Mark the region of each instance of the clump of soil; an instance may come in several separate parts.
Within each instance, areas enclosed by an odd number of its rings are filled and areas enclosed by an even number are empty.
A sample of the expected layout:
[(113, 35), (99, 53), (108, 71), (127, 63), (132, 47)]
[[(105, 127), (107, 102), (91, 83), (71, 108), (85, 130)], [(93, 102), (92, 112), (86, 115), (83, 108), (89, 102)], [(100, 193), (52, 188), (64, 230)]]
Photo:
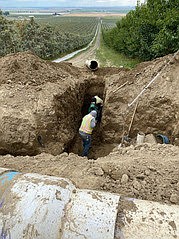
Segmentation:
[[(179, 168), (178, 162), (179, 154), (179, 120), (179, 90), (178, 86), (179, 78), (179, 62), (178, 55), (161, 73), (154, 83), (148, 88), (139, 100), (129, 133), (129, 127), (135, 107), (127, 107), (129, 103), (139, 94), (144, 87), (163, 67), (173, 57), (171, 55), (148, 62), (143, 63), (133, 70), (110, 68), (105, 68), (92, 72), (85, 68), (77, 68), (68, 63), (53, 63), (44, 61), (29, 52), (24, 52), (0, 58), (0, 154), (6, 154), (0, 158), (0, 166), (14, 169), (23, 172), (34, 172), (68, 178), (74, 181), (78, 187), (102, 190), (118, 193), (125, 196), (170, 203), (178, 204)], [(89, 160), (78, 156), (81, 152), (81, 141), (78, 136), (78, 130), (83, 116), (87, 113), (91, 97), (98, 94), (104, 101), (102, 121), (96, 128), (93, 134), (93, 142)], [(167, 136), (173, 145), (155, 144), (133, 145), (123, 148), (118, 147), (125, 132), (135, 143), (137, 132), (142, 132), (146, 134), (162, 134)]]

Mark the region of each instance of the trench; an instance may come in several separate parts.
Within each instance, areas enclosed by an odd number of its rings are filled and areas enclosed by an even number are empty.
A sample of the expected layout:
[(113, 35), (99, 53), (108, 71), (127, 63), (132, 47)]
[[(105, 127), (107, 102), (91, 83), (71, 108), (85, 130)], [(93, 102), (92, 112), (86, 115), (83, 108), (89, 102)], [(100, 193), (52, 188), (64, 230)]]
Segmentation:
[[(0, 154), (5, 155), (9, 154), (15, 156), (34, 156), (43, 153), (47, 153), (53, 155), (59, 155), (64, 152), (76, 154), (80, 156), (82, 153), (82, 141), (79, 135), (79, 129), (82, 119), (88, 112), (92, 97), (96, 95), (100, 97), (105, 103), (105, 82), (104, 77), (93, 75), (87, 79), (78, 82), (72, 86), (67, 86), (64, 90), (54, 94), (52, 98), (49, 93), (46, 97), (50, 95), (49, 99), (48, 108), (42, 107), (40, 112), (34, 114), (32, 117), (37, 126), (33, 128), (30, 121), (20, 120), (18, 117), (13, 119), (14, 124), (9, 137), (13, 137), (13, 141), (10, 141), (6, 144), (0, 145)], [(89, 158), (97, 159), (98, 157), (102, 157), (107, 155), (112, 151), (113, 145), (104, 143), (104, 132), (102, 122), (97, 124), (92, 135), (92, 143), (89, 154)], [(24, 140), (25, 136), (27, 138), (26, 143)], [(17, 128), (20, 129), (18, 132)]]
[[(41, 122), (38, 123), (42, 127), (41, 132), (37, 137), (40, 146), (33, 148), (37, 149), (33, 155), (35, 155), (44, 152), (54, 155), (58, 155), (64, 152), (73, 153), (80, 156), (82, 153), (82, 141), (78, 132), (82, 119), (88, 112), (92, 97), (97, 95), (104, 100), (103, 109), (105, 106), (105, 102), (106, 92), (108, 89), (103, 78), (99, 76), (89, 78), (85, 81), (78, 84), (73, 88), (69, 87), (61, 94), (54, 96), (54, 101), (55, 117), (49, 120), (47, 118), (47, 128), (43, 128)], [(108, 124), (103, 123), (103, 111), (101, 123), (98, 123), (94, 130), (92, 136), (92, 144), (89, 153), (89, 159), (95, 159), (106, 156), (121, 142), (122, 127), (123, 125), (123, 118), (119, 119), (118, 124), (113, 123), (113, 116), (108, 112), (109, 115), (108, 120)], [(157, 132), (166, 133), (166, 129), (162, 131), (164, 123), (155, 125), (155, 120), (151, 120), (151, 114), (140, 114), (144, 111), (144, 107), (139, 105), (131, 129), (130, 134), (132, 141), (130, 142), (135, 144), (137, 133), (141, 131), (146, 133), (146, 125), (150, 126)], [(120, 109), (123, 103), (122, 93), (120, 96), (121, 100), (117, 100), (117, 107)], [(133, 111), (127, 119), (126, 124), (127, 130), (130, 123)], [(13, 155), (23, 155), (23, 146), (21, 152), (17, 150)], [(110, 104), (116, 105), (116, 99), (112, 98)], [(27, 148), (27, 154), (25, 151), (24, 155), (30, 155), (30, 150)], [(167, 105), (162, 104), (164, 108), (168, 109)], [(161, 139), (159, 138), (157, 143), (162, 143)], [(158, 112), (156, 107), (155, 114)], [(150, 127), (148, 132), (150, 134)], [(167, 100), (166, 104), (168, 104)], [(128, 145), (128, 141), (126, 145)]]
[[(82, 153), (82, 141), (80, 137), (79, 136), (78, 130), (80, 126), (82, 119), (88, 112), (92, 97), (96, 95), (100, 97), (105, 103), (105, 83), (103, 79), (102, 78), (98, 78), (96, 79), (91, 79), (86, 82), (83, 89), (79, 94), (81, 94), (80, 98), (83, 99), (78, 114), (81, 117), (77, 120), (77, 124), (76, 122), (74, 122), (75, 128), (75, 133), (73, 138), (67, 143), (65, 147), (64, 152), (76, 154), (80, 156)], [(92, 143), (90, 148), (89, 155), (88, 157), (92, 159), (97, 159), (98, 157), (102, 157), (108, 155), (114, 147), (114, 145), (112, 144), (105, 144), (104, 141), (103, 127), (102, 122), (98, 122), (92, 133)]]
[[(64, 152), (80, 155), (82, 154), (82, 142), (78, 132), (82, 119), (88, 112), (92, 97), (97, 95), (104, 100), (103, 109), (105, 109), (105, 116), (103, 121), (103, 114), (101, 123), (98, 123), (93, 132), (92, 137), (92, 145), (89, 154), (89, 158), (95, 159), (106, 156), (111, 152), (113, 148), (121, 142), (124, 121), (120, 110), (126, 106), (124, 100), (126, 91), (122, 92), (122, 89), (119, 95), (112, 94), (109, 96), (110, 90), (101, 73), (101, 75), (95, 73), (85, 80), (76, 82), (73, 86), (68, 86), (51, 97), (49, 97), (49, 108), (42, 107), (40, 113), (35, 115), (33, 119), (37, 126), (33, 128), (27, 119), (19, 121), (19, 118), (12, 118), (13, 122), (8, 144), (2, 144), (0, 148), (0, 154), (3, 155), (10, 154), (16, 156), (21, 155), (23, 156), (28, 155), (33, 156), (42, 153), (48, 153), (54, 155), (59, 155)], [(136, 136), (138, 132), (162, 134), (169, 136), (171, 144), (173, 142), (171, 137), (179, 139), (177, 132), (175, 115), (177, 111), (177, 107), (171, 100), (156, 98), (149, 103), (153, 106), (151, 108), (146, 104), (139, 104), (135, 115), (130, 133), (131, 139), (136, 141)], [(132, 110), (126, 120), (125, 124), (127, 130), (130, 124), (133, 112)], [(23, 137), (27, 138), (25, 142), (23, 141)], [(162, 143), (160, 137), (158, 143)], [(119, 113), (115, 110), (119, 108)], [(106, 107), (105, 105), (105, 101), (107, 101)], [(20, 130), (17, 129), (19, 125)], [(166, 115), (170, 112), (170, 115)]]

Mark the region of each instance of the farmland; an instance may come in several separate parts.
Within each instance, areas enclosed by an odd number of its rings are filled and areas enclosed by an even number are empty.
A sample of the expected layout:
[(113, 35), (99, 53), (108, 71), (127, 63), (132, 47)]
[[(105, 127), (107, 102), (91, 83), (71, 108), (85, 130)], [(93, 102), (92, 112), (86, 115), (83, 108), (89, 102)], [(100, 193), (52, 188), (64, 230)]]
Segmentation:
[(57, 16), (57, 17), (37, 18), (36, 22), (42, 25), (44, 25), (48, 24), (53, 27), (54, 27), (56, 31), (59, 31), (63, 33), (71, 33), (71, 34), (80, 36), (84, 37), (89, 36), (89, 40), (90, 38), (91, 40), (95, 33), (98, 21), (98, 18), (94, 17), (74, 17), (66, 16), (68, 17), (62, 16)]
[[(105, 12), (99, 11), (89, 12), (89, 8), (84, 12), (81, 10), (69, 10), (59, 11), (58, 9), (42, 10), (44, 11), (38, 10), (28, 9), (30, 10), (11, 10), (4, 18), (7, 20), (2, 23), (8, 28), (7, 31), (9, 31), (12, 36), (10, 37), (9, 41), (3, 41), (4, 47), (2, 45), (2, 56), (12, 52), (17, 52), (19, 51), (30, 50), (39, 56), (44, 59), (52, 60), (63, 56), (67, 54), (85, 47), (91, 42), (94, 37), (97, 30), (97, 26), (102, 22), (102, 30), (106, 30), (115, 27), (115, 23), (126, 13), (120, 12)], [(14, 46), (14, 42), (16, 42), (15, 47), (13, 47), (13, 51), (10, 45)], [(11, 42), (13, 43), (8, 45), (7, 46), (7, 42)], [(9, 20), (12, 20), (9, 26)], [(12, 29), (14, 33), (12, 35)]]
[(61, 16), (31, 17), (22, 18), (9, 22), (9, 18), (2, 17), (0, 19), (2, 21), (3, 29), (4, 29), (1, 35), (2, 37), (2, 44), (0, 48), (0, 55), (3, 56), (9, 53), (30, 50), (42, 58), (51, 60), (84, 47), (90, 43), (94, 36), (97, 29), (99, 18), (95, 17), (65, 17)]
[(110, 30), (112, 28), (116, 27), (116, 22), (117, 22), (123, 17), (121, 16), (112, 16), (114, 17), (110, 16), (112, 17), (105, 17), (101, 18), (102, 30)]
[(96, 17), (81, 17), (61, 16), (52, 17), (42, 18), (37, 18), (35, 21), (42, 27), (44, 27), (48, 25), (53, 29), (54, 33), (60, 36), (60, 49), (59, 49), (62, 54), (68, 53), (81, 48), (89, 44), (92, 40), (96, 32), (99, 19)]
[[(112, 28), (116, 26), (116, 22), (122, 18), (121, 14), (116, 15), (100, 13), (76, 13), (76, 16), (72, 16), (73, 14), (51, 15), (39, 13), (28, 15), (24, 13), (24, 15), (20, 12), (15, 14), (10, 12), (10, 15), (5, 18), (6, 20), (2, 22), (7, 28), (6, 34), (8, 30), (11, 35), (8, 40), (4, 41), (0, 48), (1, 48), (1, 56), (5, 55), (9, 53), (14, 52), (30, 50), (40, 57), (44, 59), (53, 60), (85, 47), (91, 42), (94, 37), (97, 30), (97, 26), (100, 24), (102, 25), (98, 29), (107, 30)], [(122, 62), (121, 64), (121, 58), (120, 56), (119, 65), (126, 65)], [(115, 58), (115, 63), (119, 61), (112, 55), (111, 58), (113, 59)], [(107, 50), (107, 58), (110, 56), (109, 52)], [(15, 21), (11, 21), (11, 25), (9, 25), (9, 20), (13, 20)], [(109, 58), (108, 61), (112, 61)]]

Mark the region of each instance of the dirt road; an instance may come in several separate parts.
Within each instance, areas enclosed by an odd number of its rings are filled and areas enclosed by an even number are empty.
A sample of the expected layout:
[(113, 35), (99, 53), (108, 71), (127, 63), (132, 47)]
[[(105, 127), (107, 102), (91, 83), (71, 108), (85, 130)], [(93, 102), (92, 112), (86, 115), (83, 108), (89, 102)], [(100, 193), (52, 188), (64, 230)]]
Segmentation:
[(84, 67), (86, 60), (96, 60), (96, 51), (100, 46), (100, 41), (101, 29), (101, 25), (99, 22), (98, 26), (98, 30), (96, 38), (92, 46), (88, 48), (89, 49), (79, 54), (75, 57), (71, 59), (68, 60), (68, 62), (72, 63), (72, 65), (79, 67)]

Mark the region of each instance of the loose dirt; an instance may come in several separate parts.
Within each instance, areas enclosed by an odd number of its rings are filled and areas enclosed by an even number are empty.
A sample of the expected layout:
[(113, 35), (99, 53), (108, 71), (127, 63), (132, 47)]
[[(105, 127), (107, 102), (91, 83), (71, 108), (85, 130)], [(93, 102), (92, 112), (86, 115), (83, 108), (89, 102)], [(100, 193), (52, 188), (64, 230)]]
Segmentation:
[[(113, 68), (100, 68), (93, 73), (85, 67), (78, 68), (69, 63), (54, 63), (43, 61), (29, 51), (0, 58), (0, 108), (0, 166), (23, 172), (31, 172), (69, 178), (80, 188), (96, 189), (113, 192), (129, 197), (175, 204), (179, 204), (179, 91), (179, 58), (177, 55), (174, 60), (171, 55), (148, 62), (142, 63), (132, 70)], [(89, 159), (80, 156), (82, 147), (78, 132), (82, 117), (87, 113), (91, 97), (98, 94), (104, 101), (102, 121), (94, 130), (92, 147), (90, 151)], [(129, 103), (139, 94), (144, 87), (161, 69), (171, 58), (172, 61), (151, 86), (146, 91), (139, 100), (131, 128), (128, 134), (128, 130), (135, 107), (127, 107)], [(152, 141), (138, 145), (135, 143), (138, 132), (149, 134), (155, 138), (159, 134), (167, 136), (171, 144), (163, 144)], [(120, 147), (121, 140), (123, 135), (127, 135), (130, 140), (124, 144), (127, 146)]]

